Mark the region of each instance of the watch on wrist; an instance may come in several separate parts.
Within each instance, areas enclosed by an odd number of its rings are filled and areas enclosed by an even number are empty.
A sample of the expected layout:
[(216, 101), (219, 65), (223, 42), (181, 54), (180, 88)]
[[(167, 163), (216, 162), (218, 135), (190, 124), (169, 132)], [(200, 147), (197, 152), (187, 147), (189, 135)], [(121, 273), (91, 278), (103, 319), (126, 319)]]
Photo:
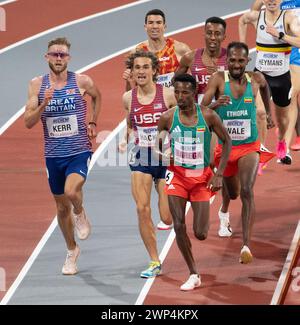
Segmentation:
[(279, 38), (280, 40), (284, 38), (283, 37), (285, 36), (285, 33), (283, 32), (279, 32), (278, 40)]

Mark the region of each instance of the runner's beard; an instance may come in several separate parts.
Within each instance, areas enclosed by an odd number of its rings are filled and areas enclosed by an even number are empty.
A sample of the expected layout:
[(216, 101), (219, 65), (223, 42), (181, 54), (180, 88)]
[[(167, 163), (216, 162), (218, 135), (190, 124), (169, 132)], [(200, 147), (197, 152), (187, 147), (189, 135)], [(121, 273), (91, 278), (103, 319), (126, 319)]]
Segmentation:
[(245, 69), (243, 69), (238, 73), (230, 72), (230, 76), (234, 79), (237, 80), (242, 79), (245, 71)]
[(56, 65), (49, 62), (49, 67), (54, 74), (58, 75), (63, 72), (67, 69), (67, 64), (65, 63), (66, 64), (61, 64), (59, 67), (59, 69), (55, 66)]

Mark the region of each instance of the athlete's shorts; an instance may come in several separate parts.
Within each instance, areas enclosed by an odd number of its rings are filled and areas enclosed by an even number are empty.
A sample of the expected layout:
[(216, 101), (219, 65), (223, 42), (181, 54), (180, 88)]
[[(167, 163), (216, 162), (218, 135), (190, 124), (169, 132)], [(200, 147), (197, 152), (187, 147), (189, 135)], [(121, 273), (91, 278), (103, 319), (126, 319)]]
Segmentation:
[[(261, 142), (257, 141), (252, 143), (239, 145), (237, 146), (232, 146), (232, 149), (225, 169), (223, 175), (224, 177), (228, 177), (236, 175), (238, 172), (238, 160), (243, 157), (250, 153), (255, 152), (261, 153), (260, 152), (260, 143)], [(222, 151), (222, 145), (218, 144), (216, 147), (214, 155), (215, 163), (215, 164), (218, 168), (220, 162)]]
[(292, 47), (292, 49), (290, 57), (290, 65), (295, 65), (300, 66), (300, 49), (295, 47)]
[(213, 175), (213, 173), (209, 166), (201, 170), (193, 170), (184, 168), (180, 166), (172, 166), (167, 170), (165, 191), (167, 195), (172, 196), (178, 196), (186, 199), (191, 202), (205, 201), (209, 201), (211, 197), (215, 194), (207, 186), (209, 181)]
[(269, 86), (271, 93), (273, 101), (277, 106), (282, 107), (286, 107), (290, 104), (291, 100), (291, 86), (292, 88), (290, 71), (289, 71), (284, 74), (279, 76), (272, 77), (262, 72)]
[(86, 180), (88, 169), (89, 163), (93, 152), (89, 152), (84, 152), (79, 154), (66, 157), (46, 158), (46, 164), (48, 177), (48, 181), (50, 186), (51, 192), (55, 195), (60, 195), (64, 194), (65, 183), (67, 176), (73, 173), (79, 174)]
[(156, 158), (151, 148), (143, 148), (136, 146), (130, 150), (129, 155), (129, 166), (132, 172), (140, 172), (152, 175), (153, 179), (164, 179), (166, 175), (167, 166), (165, 166), (160, 162)]
[(165, 179), (167, 168), (168, 167), (158, 166), (143, 166), (139, 165), (137, 166), (133, 166), (129, 165), (132, 172), (139, 172), (152, 175), (152, 176), (154, 180), (159, 179)]

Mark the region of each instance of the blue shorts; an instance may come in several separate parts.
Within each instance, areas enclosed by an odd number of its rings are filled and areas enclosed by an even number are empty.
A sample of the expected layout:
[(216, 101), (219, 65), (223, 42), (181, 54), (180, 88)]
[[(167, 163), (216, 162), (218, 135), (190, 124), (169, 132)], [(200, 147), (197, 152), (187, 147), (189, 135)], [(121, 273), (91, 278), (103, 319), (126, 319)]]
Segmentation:
[(67, 176), (73, 173), (76, 173), (80, 175), (86, 180), (88, 170), (88, 166), (93, 152), (87, 151), (89, 152), (84, 152), (79, 154), (66, 157), (46, 158), (46, 164), (48, 177), (48, 181), (50, 186), (51, 192), (55, 195), (60, 195), (64, 194), (65, 183)]
[(290, 57), (290, 65), (295, 65), (300, 66), (300, 49), (295, 47), (292, 47), (292, 49)]
[(153, 152), (151, 148), (143, 148), (136, 146), (130, 150), (129, 157), (129, 164), (131, 171), (135, 172), (136, 171), (152, 175), (153, 179), (164, 179), (166, 174), (167, 166), (163, 166), (162, 163), (157, 160), (153, 154)]
[(140, 166), (131, 166), (130, 164), (130, 168), (132, 172), (141, 172), (146, 174), (150, 174), (154, 180), (159, 179), (165, 179), (167, 168), (168, 167), (160, 166), (144, 166), (138, 165)]

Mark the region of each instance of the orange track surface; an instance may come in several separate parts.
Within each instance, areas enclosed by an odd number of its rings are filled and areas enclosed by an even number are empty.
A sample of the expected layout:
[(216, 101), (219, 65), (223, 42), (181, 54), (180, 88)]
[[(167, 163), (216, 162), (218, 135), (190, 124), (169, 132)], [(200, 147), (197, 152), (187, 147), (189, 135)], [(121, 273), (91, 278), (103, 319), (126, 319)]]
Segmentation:
[[(193, 251), (202, 279), (202, 287), (191, 292), (180, 292), (179, 287), (187, 279), (189, 272), (174, 241), (172, 247), (163, 265), (163, 276), (156, 279), (146, 299), (144, 304), (270, 304), (274, 291), (288, 252), (299, 217), (300, 204), (298, 197), (300, 176), (296, 176), (300, 169), (296, 166), (300, 163), (298, 155), (293, 167), (278, 166), (274, 159), (269, 165), (264, 175), (258, 178), (255, 187), (255, 195), (257, 215), (254, 225), (251, 246), (254, 257), (253, 263), (246, 265), (240, 265), (238, 261), (242, 240), (240, 211), (242, 206), (239, 200), (233, 201), (230, 208), (231, 216), (231, 222), (234, 233), (233, 238), (218, 238), (217, 233), (218, 222), (217, 212), (220, 206), (221, 198), (219, 194), (211, 208), (210, 228), (207, 240), (202, 242), (197, 241), (192, 233), (192, 213), (187, 214), (188, 234), (192, 239)], [(276, 180), (280, 180), (276, 185)]]
[(45, 1), (37, 0), (20, 0), (3, 6), (6, 12), (6, 32), (1, 32), (0, 44), (0, 48), (2, 48), (53, 27), (99, 12), (104, 11), (123, 5), (134, 2), (136, 0), (103, 0), (99, 1), (91, 0), (66, 0), (62, 1), (56, 0), (49, 0)]
[[(289, 167), (278, 166), (273, 162), (264, 176), (258, 179), (256, 189), (258, 214), (254, 230), (253, 243), (254, 263), (249, 266), (239, 265), (237, 262), (241, 238), (239, 214), (240, 205), (237, 201), (231, 206), (233, 225), (235, 232), (234, 238), (222, 240), (216, 237), (216, 217), (212, 217), (209, 240), (200, 243), (193, 240), (193, 246), (197, 251), (195, 256), (199, 264), (204, 287), (191, 293), (181, 293), (178, 288), (187, 275), (187, 270), (175, 245), (174, 244), (164, 264), (164, 276), (156, 279), (145, 304), (190, 304), (213, 303), (269, 303), (282, 267), (293, 232), (296, 211), (299, 211), (299, 204), (295, 197), (299, 191), (299, 180), (291, 171), (295, 171), (296, 167)], [(55, 208), (49, 191), (44, 167), (42, 141), (42, 131), (40, 126), (30, 131), (26, 130), (21, 117), (0, 137), (0, 150), (2, 158), (0, 164), (1, 183), (0, 188), (0, 196), (6, 204), (2, 206), (0, 222), (0, 247), (5, 248), (0, 251), (1, 266), (7, 270), (7, 288), (11, 285), (43, 234), (48, 227), (55, 213)], [(100, 130), (111, 130), (122, 120), (121, 96), (124, 89), (124, 84), (121, 78), (124, 56), (120, 56), (86, 72), (97, 82), (103, 96), (103, 108), (100, 125)], [(97, 10), (92, 8), (93, 1), (84, 1), (85, 9), (75, 6), (66, 6), (71, 0), (60, 2), (58, 16), (49, 14), (55, 6), (42, 10), (48, 18), (55, 16), (55, 21), (38, 16), (33, 28), (28, 31), (27, 27), (31, 25), (22, 18), (26, 16), (22, 10), (19, 19), (15, 16), (10, 20), (23, 19), (24, 29), (19, 27), (8, 39), (1, 39), (0, 46), (2, 47), (48, 28), (85, 15), (91, 14)], [(183, 41), (193, 47), (203, 46), (203, 28), (175, 35), (176, 39)], [(237, 18), (227, 20), (229, 21), (227, 41), (234, 39), (229, 35), (237, 35)], [(33, 5), (36, 1), (28, 0), (26, 4), (22, 1), (5, 6), (9, 18), (13, 13), (13, 5), (19, 5), (32, 5), (31, 10), (36, 10)], [(97, 11), (109, 9), (110, 1), (99, 1)], [(212, 207), (212, 216), (216, 215), (219, 204), (219, 197)], [(274, 177), (282, 179), (280, 186), (274, 186)], [(275, 232), (280, 226), (282, 238), (276, 238)], [(58, 1), (38, 2), (47, 6)], [(272, 194), (271, 207), (267, 207), (266, 203)], [(286, 199), (289, 195), (289, 205), (286, 209)], [(132, 1), (118, 1), (118, 5)], [(254, 45), (253, 34), (249, 44)], [(0, 292), (1, 299), (5, 292)], [(188, 217), (189, 224), (192, 217)], [(295, 161), (294, 166), (300, 162)], [(60, 18), (59, 12), (63, 13)]]
[[(6, 288), (8, 289), (14, 281), (53, 219), (55, 212), (55, 205), (49, 190), (43, 156), (43, 144), (42, 129), (40, 124), (29, 131), (24, 126), (23, 117), (20, 117), (0, 138), (0, 150), (1, 154), (0, 167), (0, 175), (1, 179), (0, 188), (1, 207), (0, 224), (0, 266), (6, 270)], [(119, 123), (119, 118), (123, 116), (123, 111), (121, 107), (121, 96), (124, 89), (124, 83), (121, 78), (124, 58), (119, 57), (86, 72), (95, 79), (95, 81), (103, 94), (103, 108), (100, 125), (101, 130), (111, 130)], [(109, 9), (109, 1), (98, 1), (97, 11)], [(66, 17), (67, 19), (80, 18), (82, 10), (77, 6), (73, 13), (73, 17)], [(113, 5), (129, 3), (133, 1), (123, 1), (115, 0)], [(47, 6), (58, 1), (45, 1), (38, 4)], [(41, 18), (38, 32), (43, 30)], [(6, 293), (0, 291), (0, 301)], [(10, 5), (21, 4), (26, 1), (19, 1)], [(31, 32), (25, 27), (19, 31)], [(64, 1), (65, 6), (71, 1)], [(31, 0), (27, 3), (37, 3)], [(22, 38), (29, 36), (25, 33)], [(48, 8), (43, 9), (47, 13)], [(93, 13), (90, 8), (89, 14)], [(95, 1), (85, 1), (90, 3)], [(60, 20), (59, 23), (66, 22)], [(103, 76), (107, 76), (104, 81)]]
[[(300, 245), (300, 241), (298, 244), (298, 252), (295, 259), (295, 262), (292, 267), (292, 273), (289, 278), (289, 280), (287, 286), (286, 294), (282, 297), (282, 299), (281, 304), (283, 301), (283, 304), (288, 305), (300, 305)], [(294, 275), (293, 273), (294, 270)]]

